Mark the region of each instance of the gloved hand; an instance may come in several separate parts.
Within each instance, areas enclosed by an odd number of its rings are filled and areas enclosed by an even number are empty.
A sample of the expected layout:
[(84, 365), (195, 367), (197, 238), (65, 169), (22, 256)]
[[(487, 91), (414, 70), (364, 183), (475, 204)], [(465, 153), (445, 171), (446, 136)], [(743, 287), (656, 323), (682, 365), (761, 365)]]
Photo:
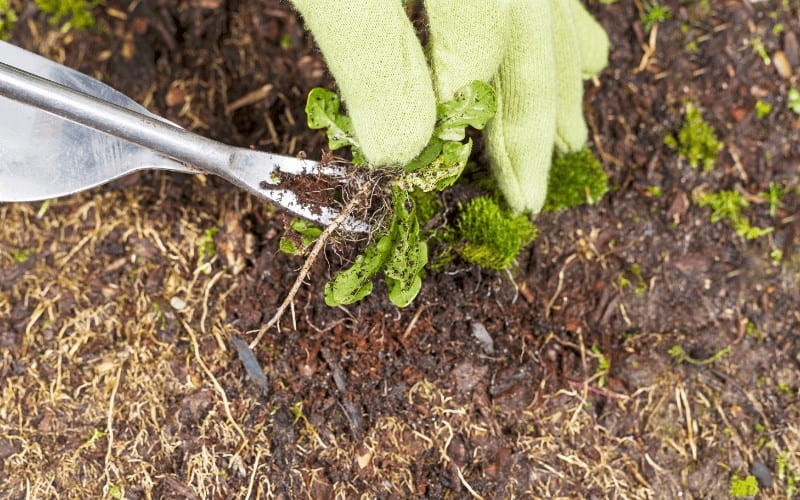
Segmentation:
[(517, 211), (540, 211), (545, 199), (548, 173), (554, 145), (561, 150), (578, 150), (586, 142), (587, 130), (582, 114), (583, 78), (597, 74), (607, 63), (609, 41), (603, 29), (576, 0), (425, 0), (429, 28), (430, 42), (425, 52), (404, 10), (402, 0), (293, 0), (316, 40), (335, 79), (367, 161), (377, 165), (409, 163), (430, 139), (436, 118), (436, 102), (450, 100), (458, 89), (476, 79), (492, 84), (498, 96), (498, 111), (484, 133), (495, 177), (510, 206)]

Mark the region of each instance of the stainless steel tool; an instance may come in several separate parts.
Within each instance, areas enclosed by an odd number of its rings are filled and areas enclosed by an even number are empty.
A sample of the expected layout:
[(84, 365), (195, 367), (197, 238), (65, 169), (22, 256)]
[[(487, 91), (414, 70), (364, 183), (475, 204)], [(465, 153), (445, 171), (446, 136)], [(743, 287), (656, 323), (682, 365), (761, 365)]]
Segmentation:
[[(0, 42), (0, 180), (0, 202), (35, 201), (67, 195), (94, 187), (135, 171), (145, 169), (162, 169), (194, 174), (209, 173), (222, 177), (233, 184), (305, 218), (327, 225), (340, 213), (334, 208), (305, 204), (298, 199), (297, 193), (279, 186), (276, 174), (305, 175), (321, 174), (343, 179), (344, 172), (312, 161), (230, 146), (196, 135), (150, 112), (123, 94), (86, 75), (4, 42)], [(344, 228), (353, 231), (366, 231), (366, 224), (353, 219), (345, 221)]]

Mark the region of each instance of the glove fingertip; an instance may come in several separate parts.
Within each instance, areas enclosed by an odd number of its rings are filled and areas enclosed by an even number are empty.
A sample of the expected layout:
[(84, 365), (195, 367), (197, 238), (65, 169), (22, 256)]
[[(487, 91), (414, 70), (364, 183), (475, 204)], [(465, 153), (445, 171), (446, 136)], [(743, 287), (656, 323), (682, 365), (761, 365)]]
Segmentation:
[(555, 148), (562, 152), (570, 152), (579, 150), (583, 148), (587, 141), (588, 135), (588, 128), (584, 120), (580, 118), (569, 120), (560, 116), (555, 141)]
[(565, 4), (572, 12), (572, 17), (581, 55), (581, 71), (584, 78), (589, 79), (595, 77), (607, 66), (610, 49), (610, 40), (604, 28), (599, 24), (579, 1), (571, 0)]

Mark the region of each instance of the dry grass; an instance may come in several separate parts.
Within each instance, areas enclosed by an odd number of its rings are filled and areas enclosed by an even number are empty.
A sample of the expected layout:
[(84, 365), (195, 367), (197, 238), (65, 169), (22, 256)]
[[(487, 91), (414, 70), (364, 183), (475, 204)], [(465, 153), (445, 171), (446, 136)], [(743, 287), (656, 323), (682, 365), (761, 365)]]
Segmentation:
[[(691, 489), (724, 494), (732, 472), (747, 472), (748, 465), (759, 459), (775, 472), (779, 456), (795, 474), (800, 470), (800, 408), (796, 394), (787, 394), (786, 385), (797, 386), (797, 375), (787, 363), (774, 365), (758, 380), (741, 380), (738, 372), (754, 373), (753, 365), (773, 356), (765, 345), (737, 344), (730, 355), (707, 367), (671, 361), (666, 352), (680, 337), (646, 334), (627, 341), (628, 365), (617, 367), (638, 390), (627, 395), (597, 388), (596, 362), (586, 345), (571, 345), (583, 353), (584, 375), (592, 384), (557, 390), (541, 382), (534, 402), (517, 412), (495, 407), (480, 389), (468, 396), (454, 392), (448, 378), (420, 381), (408, 389), (403, 413), (382, 415), (369, 425), (362, 440), (303, 414), (302, 399), (285, 425), (269, 416), (277, 411), (246, 390), (234, 370), (234, 357), (227, 347), (229, 336), (239, 331), (225, 319), (226, 295), (237, 282), (216, 257), (208, 267), (198, 255), (206, 230), (219, 224), (207, 214), (223, 213), (238, 201), (209, 198), (183, 207), (179, 220), (166, 216), (160, 207), (167, 199), (140, 186), (121, 191), (94, 192), (53, 202), (40, 218), (37, 205), (17, 204), (0, 206), (0, 257), (3, 270), (0, 311), (9, 320), (0, 355), (1, 393), (0, 406), (0, 492), (9, 497), (97, 497), (101, 495), (266, 498), (287, 490), (301, 497), (377, 495), (412, 496), (440, 489), (447, 496), (565, 498), (576, 495), (627, 498), (677, 497)], [(439, 470), (441, 484), (419, 484), (421, 468)], [(785, 498), (788, 481), (774, 476), (769, 495)], [(31, 249), (26, 262), (16, 262), (11, 251)], [(292, 450), (292, 460), (276, 456), (276, 449)], [(542, 348), (566, 344), (553, 335)], [(341, 471), (331, 481), (330, 469)]]
[[(209, 288), (215, 298), (221, 298), (233, 284), (230, 276), (212, 261), (210, 274), (204, 273), (198, 250), (205, 230), (217, 224), (200, 211), (188, 209), (173, 221), (153, 205), (146, 208), (141, 189), (83, 195), (54, 202), (40, 218), (34, 205), (6, 205), (2, 207), (2, 268), (21, 275), (7, 276), (0, 297), (0, 309), (12, 319), (11, 348), (2, 350), (2, 422), (0, 432), (13, 451), (4, 461), (5, 478), (2, 489), (40, 497), (67, 490), (78, 496), (92, 496), (128, 485), (139, 485), (146, 491), (160, 479), (166, 464), (183, 463), (189, 480), (201, 497), (219, 490), (220, 471), (229, 467), (221, 457), (236, 456), (245, 439), (231, 418), (226, 418), (222, 397), (214, 389), (211, 370), (204, 370), (200, 352), (208, 352), (206, 361), (217, 370), (229, 363), (223, 338), (229, 337), (222, 300), (209, 307)], [(184, 450), (182, 421), (169, 418), (174, 405), (188, 398), (194, 406), (210, 405), (214, 407), (197, 428), (213, 445), (196, 450)], [(24, 264), (13, 261), (10, 250), (29, 249), (30, 255)], [(191, 342), (190, 327), (205, 333), (197, 345)], [(102, 245), (116, 245), (118, 256), (99, 250)]]

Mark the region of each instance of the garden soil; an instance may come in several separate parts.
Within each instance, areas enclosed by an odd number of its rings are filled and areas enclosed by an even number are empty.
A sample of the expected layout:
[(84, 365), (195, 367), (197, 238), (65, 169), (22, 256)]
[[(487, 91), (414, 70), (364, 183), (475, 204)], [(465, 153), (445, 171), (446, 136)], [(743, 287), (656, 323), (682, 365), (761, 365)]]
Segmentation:
[[(673, 17), (645, 30), (645, 1), (589, 2), (589, 8), (610, 33), (613, 47), (609, 67), (586, 87), (585, 106), (592, 147), (610, 177), (611, 191), (597, 204), (537, 217), (538, 238), (509, 272), (486, 272), (456, 259), (445, 270), (428, 272), (420, 296), (404, 310), (388, 302), (383, 285), (357, 306), (330, 308), (323, 303), (323, 285), (361, 243), (343, 237), (314, 268), (279, 327), (268, 331), (253, 352), (266, 378), (249, 377), (236, 346), (252, 340), (286, 295), (304, 261), (277, 251), (288, 216), (216, 178), (145, 172), (92, 191), (43, 203), (0, 204), (0, 495), (4, 498), (302, 498), (403, 497), (454, 498), (724, 498), (750, 480), (762, 498), (796, 497), (800, 483), (800, 116), (790, 110), (790, 89), (800, 87), (800, 7), (795, 0), (668, 0)], [(28, 2), (12, 1), (20, 13), (11, 41), (105, 81), (156, 112), (206, 137), (268, 151), (319, 158), (325, 147), (324, 135), (306, 129), (304, 98), (313, 86), (334, 86), (320, 55), (287, 2), (206, 0), (109, 1), (94, 9), (97, 29), (82, 33), (55, 28)], [(712, 170), (694, 169), (663, 141), (680, 130), (687, 104), (697, 107), (725, 145)], [(735, 189), (748, 203), (741, 215), (770, 234), (748, 241), (697, 201), (701, 195)], [(766, 195), (771, 186), (785, 190), (779, 201)]]

